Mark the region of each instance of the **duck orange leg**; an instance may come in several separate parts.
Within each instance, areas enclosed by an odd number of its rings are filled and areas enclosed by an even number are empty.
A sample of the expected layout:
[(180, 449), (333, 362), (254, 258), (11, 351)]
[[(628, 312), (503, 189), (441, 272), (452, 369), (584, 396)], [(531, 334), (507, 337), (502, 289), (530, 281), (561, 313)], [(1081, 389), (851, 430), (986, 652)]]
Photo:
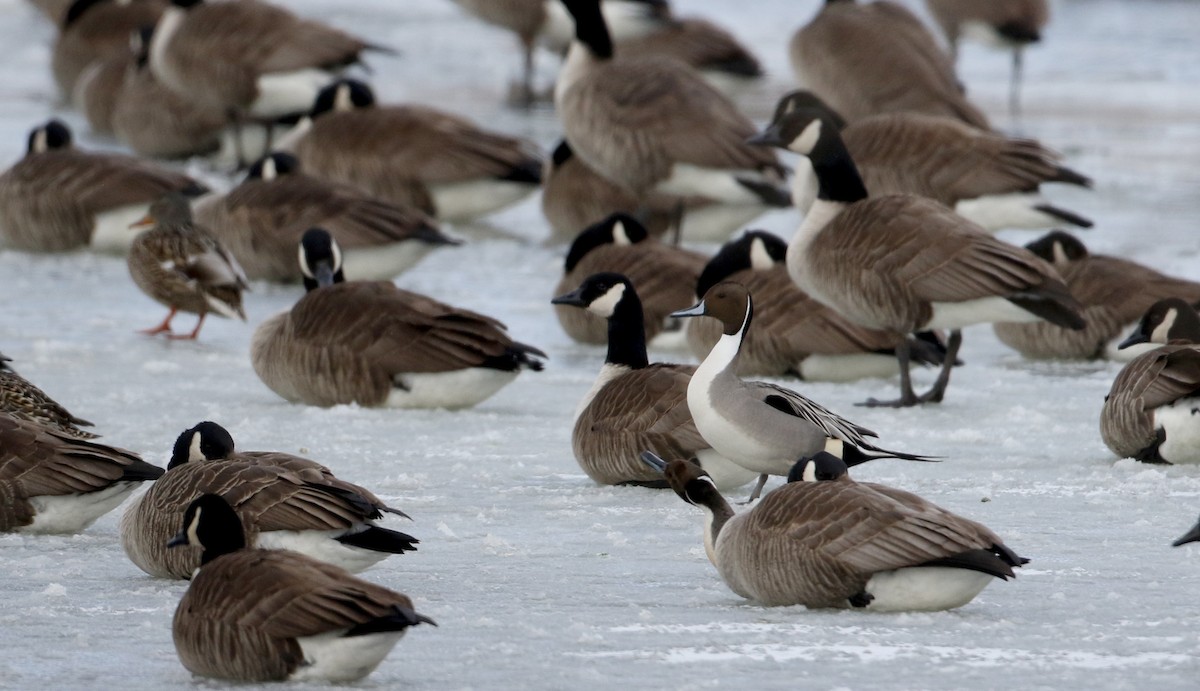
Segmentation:
[(190, 334), (169, 334), (168, 338), (175, 340), (194, 340), (197, 338), (206, 316), (206, 314), (201, 314), (195, 327)]
[(139, 333), (150, 335), (156, 335), (160, 333), (171, 333), (170, 323), (177, 312), (177, 308), (172, 308), (162, 323), (150, 329), (140, 330)]

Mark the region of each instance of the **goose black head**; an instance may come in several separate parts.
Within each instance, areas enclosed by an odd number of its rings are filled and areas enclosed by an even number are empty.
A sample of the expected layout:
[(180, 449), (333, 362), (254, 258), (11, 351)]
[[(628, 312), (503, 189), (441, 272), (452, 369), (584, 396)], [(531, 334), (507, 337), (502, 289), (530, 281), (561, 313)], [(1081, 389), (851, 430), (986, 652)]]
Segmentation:
[(234, 453), (235, 446), (231, 434), (216, 422), (204, 421), (180, 434), (174, 445), (168, 469), (190, 462), (194, 462), (227, 458)]
[(329, 232), (321, 228), (312, 228), (305, 232), (299, 244), (299, 262), (305, 288), (310, 291), (316, 288), (344, 282), (344, 275), (342, 269), (342, 253), (339, 245)]
[(370, 86), (361, 81), (353, 79), (340, 79), (320, 90), (315, 100), (311, 113), (313, 120), (326, 113), (373, 107), (376, 103), (375, 96)]

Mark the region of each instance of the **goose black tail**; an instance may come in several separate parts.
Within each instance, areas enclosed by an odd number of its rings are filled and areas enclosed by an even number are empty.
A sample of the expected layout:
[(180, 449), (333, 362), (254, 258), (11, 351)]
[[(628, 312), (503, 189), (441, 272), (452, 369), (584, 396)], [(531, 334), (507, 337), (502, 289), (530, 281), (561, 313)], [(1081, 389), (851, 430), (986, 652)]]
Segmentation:
[(369, 526), (364, 530), (339, 537), (337, 541), (346, 545), (372, 551), (393, 554), (402, 554), (409, 551), (416, 551), (419, 540), (411, 536), (401, 532), (375, 526)]

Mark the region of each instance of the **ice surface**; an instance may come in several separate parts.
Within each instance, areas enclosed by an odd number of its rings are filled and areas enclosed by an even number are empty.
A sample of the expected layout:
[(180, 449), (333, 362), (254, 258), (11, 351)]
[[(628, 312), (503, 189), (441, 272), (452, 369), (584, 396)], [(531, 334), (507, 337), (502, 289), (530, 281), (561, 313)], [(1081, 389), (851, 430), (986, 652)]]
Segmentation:
[[(247, 356), (253, 326), (295, 301), (301, 289), (257, 284), (245, 300), (250, 324), (212, 318), (198, 343), (170, 343), (133, 333), (157, 323), (164, 311), (135, 289), (120, 258), (82, 254), (39, 256), (0, 251), (0, 347), (21, 371), (118, 444), (164, 465), (176, 434), (204, 418), (222, 422), (243, 448), (301, 452), (374, 490), (416, 519), (396, 526), (422, 539), (419, 552), (391, 558), (364, 576), (408, 593), (441, 626), (415, 628), (363, 686), (370, 688), (913, 688), (1195, 688), (1200, 678), (1200, 547), (1170, 548), (1200, 513), (1200, 468), (1148, 466), (1111, 457), (1098, 435), (1098, 413), (1117, 364), (1027, 362), (999, 344), (986, 326), (967, 330), (963, 358), (943, 406), (899, 411), (852, 408), (854, 401), (895, 394), (892, 381), (792, 385), (881, 433), (885, 447), (946, 456), (939, 465), (884, 461), (855, 470), (856, 477), (901, 486), (988, 525), (1033, 562), (1011, 583), (996, 582), (960, 611), (935, 614), (891, 615), (761, 608), (730, 593), (703, 555), (700, 513), (668, 492), (594, 486), (574, 464), (569, 443), (571, 414), (600, 366), (603, 350), (571, 343), (559, 330), (548, 303), (560, 270), (560, 249), (542, 246), (548, 232), (535, 199), (479, 225), (454, 227), (470, 244), (437, 251), (398, 283), (503, 319), (517, 338), (541, 346), (552, 356), (544, 373), (527, 373), (494, 398), (468, 412), (323, 409), (287, 405), (258, 382)], [(970, 45), (963, 50), (962, 79), (999, 128), (1041, 138), (1096, 181), (1096, 192), (1052, 188), (1051, 199), (1098, 221), (1084, 239), (1094, 250), (1130, 256), (1166, 271), (1200, 280), (1200, 63), (1195, 56), (1200, 4), (1189, 1), (1074, 0), (1056, 2), (1044, 45), (1028, 50), (1024, 119), (1014, 124), (1006, 114), (1008, 56)], [(185, 584), (150, 579), (128, 562), (118, 544), (116, 512), (76, 537), (0, 536), (0, 687), (161, 689), (195, 684), (174, 656), (169, 621)], [(371, 57), (380, 99), (428, 102), (549, 145), (559, 134), (551, 111), (514, 112), (499, 105), (520, 63), (513, 38), (465, 17), (449, 0), (294, 0), (287, 5), (401, 50), (401, 57)], [(0, 0), (0, 162), (19, 158), (29, 127), (55, 113), (83, 131), (80, 115), (59, 112), (49, 70), (51, 29), (24, 0)], [(677, 7), (724, 23), (760, 55), (772, 76), (740, 102), (759, 122), (768, 116), (775, 96), (793, 84), (784, 49), (791, 32), (816, 11), (818, 0), (676, 0)], [(786, 235), (797, 225), (796, 215), (777, 212), (757, 224)], [(555, 59), (542, 54), (539, 79), (549, 80)], [(117, 146), (82, 136), (87, 146)]]

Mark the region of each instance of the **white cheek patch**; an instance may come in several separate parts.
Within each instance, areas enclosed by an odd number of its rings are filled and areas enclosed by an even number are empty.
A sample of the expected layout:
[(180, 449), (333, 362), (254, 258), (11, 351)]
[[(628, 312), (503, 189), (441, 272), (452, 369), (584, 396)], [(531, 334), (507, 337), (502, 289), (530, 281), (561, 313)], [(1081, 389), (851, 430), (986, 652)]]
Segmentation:
[(623, 222), (618, 220), (614, 224), (612, 231), (613, 241), (615, 245), (622, 246), (627, 246), (633, 244), (629, 237), (624, 225)]
[(202, 511), (203, 510), (198, 506), (191, 522), (188, 527), (187, 532), (188, 541), (190, 545), (200, 545), (201, 543), (198, 537), (198, 528)]
[(264, 159), (261, 171), (261, 179), (264, 181), (271, 181), (278, 177), (278, 173), (274, 158), (272, 157), (268, 157)]
[(609, 289), (606, 293), (590, 303), (587, 308), (590, 312), (606, 318), (610, 316), (615, 312), (615, 308), (623, 296), (625, 289), (625, 284), (619, 283)]
[(47, 135), (45, 128), (39, 128), (35, 134), (31, 148), (31, 153), (40, 153), (48, 150)]
[(1167, 343), (1169, 340), (1169, 334), (1177, 318), (1178, 314), (1177, 309), (1170, 308), (1164, 316), (1163, 320), (1154, 329), (1150, 335), (1150, 340), (1154, 343)]
[(194, 432), (189, 447), (189, 454), (188, 459), (191, 462), (206, 460), (201, 450), (201, 434), (198, 432)]
[(1065, 266), (1069, 263), (1069, 259), (1061, 242), (1055, 242), (1052, 249), (1053, 263), (1056, 266), (1061, 267)]
[(805, 482), (817, 482), (816, 473), (816, 464), (811, 460), (805, 462), (802, 473), (802, 480)]
[(298, 248), (298, 258), (300, 267), (303, 275), (308, 278), (315, 278), (311, 272), (309, 266), (305, 249), (301, 243)]
[(767, 251), (765, 244), (759, 237), (752, 240), (750, 250), (750, 264), (752, 269), (758, 271), (764, 271), (772, 268), (777, 264)]
[(803, 155), (807, 155), (812, 152), (820, 138), (822, 122), (818, 119), (808, 124), (800, 134), (789, 144), (788, 149), (796, 153)]
[(354, 107), (351, 99), (350, 88), (348, 84), (341, 84), (336, 88), (333, 109), (335, 111), (346, 111), (353, 110)]

